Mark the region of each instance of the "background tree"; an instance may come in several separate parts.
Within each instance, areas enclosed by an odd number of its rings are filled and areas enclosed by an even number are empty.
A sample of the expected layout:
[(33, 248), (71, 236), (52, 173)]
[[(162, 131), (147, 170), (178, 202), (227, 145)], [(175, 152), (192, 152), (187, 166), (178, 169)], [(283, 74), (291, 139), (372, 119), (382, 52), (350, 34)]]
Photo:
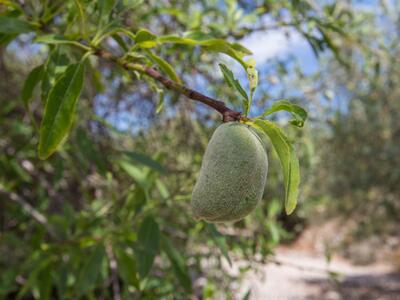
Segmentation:
[[(394, 121), (399, 108), (391, 100), (390, 109), (373, 94), (379, 91), (397, 99), (392, 91), (396, 70), (394, 41), (382, 40), (389, 52), (381, 47), (370, 47), (370, 41), (376, 36), (369, 30), (364, 33), (365, 23), (373, 24), (373, 13), (364, 23), (360, 21), (366, 15), (345, 1), (317, 5), (310, 1), (111, 1), (58, 0), (54, 1), (2, 1), (0, 5), (1, 102), (0, 113), (0, 220), (1, 224), (0, 265), (0, 295), (5, 298), (67, 299), (76, 298), (129, 299), (213, 298), (218, 290), (228, 291), (226, 297), (235, 297), (230, 283), (241, 278), (227, 275), (222, 266), (236, 256), (247, 259), (241, 273), (254, 266), (255, 260), (267, 260), (281, 240), (294, 236), (303, 226), (305, 209), (289, 217), (283, 213), (284, 186), (277, 153), (268, 148), (271, 163), (264, 201), (251, 216), (233, 225), (216, 226), (193, 220), (189, 210), (191, 192), (209, 136), (222, 117), (226, 120), (239, 119), (240, 115), (260, 116), (265, 108), (276, 108), (271, 100), (290, 97), (290, 102), (278, 102), (292, 112), (294, 125), (301, 125), (305, 118), (293, 111), (294, 103), (305, 105), (310, 111), (311, 121), (303, 132), (292, 126), (286, 128), (289, 136), (298, 142), (304, 184), (300, 199), (353, 198), (355, 185), (362, 200), (371, 182), (376, 182), (376, 192), (383, 190), (388, 212), (393, 212), (398, 193), (394, 184), (398, 175), (391, 167), (397, 150), (389, 141), (383, 153), (390, 158), (384, 169), (378, 159), (373, 169), (382, 172), (378, 182), (374, 177), (359, 178), (365, 167), (363, 163), (382, 151), (378, 144), (362, 156), (341, 144), (359, 145), (362, 132), (364, 149), (371, 147), (371, 136), (388, 141), (396, 136)], [(326, 65), (320, 74), (303, 74), (295, 59), (283, 60), (275, 59), (259, 67), (259, 88), (255, 91), (255, 61), (247, 59), (250, 51), (236, 42), (254, 33), (276, 31), (302, 37)], [(347, 107), (338, 111), (326, 104), (330, 86), (340, 89), (346, 85), (348, 100), (356, 94), (365, 109), (361, 117), (356, 104), (351, 101)], [(372, 78), (364, 90), (351, 85), (357, 77)], [(371, 119), (377, 112), (390, 114), (392, 120), (385, 124), (378, 118)], [(279, 122), (288, 120), (288, 112), (281, 112), (272, 119)], [(339, 164), (331, 164), (331, 146), (335, 147)], [(378, 198), (370, 193), (372, 207), (381, 206)], [(53, 120), (60, 109), (70, 117)], [(307, 85), (316, 91), (313, 95), (302, 89)], [(324, 194), (312, 192), (317, 183)], [(355, 165), (350, 176), (347, 171), (351, 162)], [(370, 64), (365, 73), (363, 59)], [(254, 105), (248, 108), (254, 91)], [(279, 88), (273, 86), (276, 79), (281, 83)], [(239, 87), (234, 77), (238, 78), (244, 88)], [(383, 179), (393, 175), (390, 184)]]

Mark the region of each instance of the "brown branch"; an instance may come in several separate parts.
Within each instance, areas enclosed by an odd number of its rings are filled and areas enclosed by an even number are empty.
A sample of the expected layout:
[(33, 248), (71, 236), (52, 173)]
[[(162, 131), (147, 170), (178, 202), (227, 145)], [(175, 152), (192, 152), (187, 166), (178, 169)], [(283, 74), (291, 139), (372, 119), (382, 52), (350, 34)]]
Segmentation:
[(156, 80), (165, 86), (167, 89), (172, 90), (184, 95), (190, 99), (195, 101), (200, 102), (212, 108), (217, 111), (221, 114), (223, 118), (223, 122), (239, 121), (242, 117), (240, 112), (235, 111), (226, 106), (224, 102), (207, 96), (199, 92), (189, 88), (177, 82), (171, 80), (163, 75), (155, 69), (150, 67), (147, 67), (141, 64), (124, 62), (119, 59), (109, 52), (103, 49), (99, 49), (94, 54), (100, 57), (112, 61), (120, 65), (124, 68), (128, 70), (132, 70), (137, 71), (150, 77)]
[(119, 284), (118, 277), (118, 265), (111, 245), (107, 245), (109, 246), (106, 246), (106, 253), (108, 257), (109, 261), (109, 265), (111, 273), (110, 279), (111, 281), (113, 293), (113, 300), (121, 300), (121, 288)]
[(48, 232), (52, 237), (56, 237), (57, 236), (53, 229), (49, 223), (46, 217), (37, 210), (29, 203), (14, 192), (9, 192), (1, 188), (0, 189), (0, 196), (3, 196), (14, 202), (19, 204), (32, 218), (40, 224), (44, 226)]

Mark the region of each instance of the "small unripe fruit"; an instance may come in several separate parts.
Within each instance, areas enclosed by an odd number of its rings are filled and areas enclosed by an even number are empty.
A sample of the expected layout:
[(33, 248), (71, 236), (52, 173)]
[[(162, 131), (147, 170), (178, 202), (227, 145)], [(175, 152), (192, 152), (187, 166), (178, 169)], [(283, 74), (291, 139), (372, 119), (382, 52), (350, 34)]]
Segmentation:
[(213, 222), (236, 221), (242, 219), (252, 211), (262, 197), (266, 180), (268, 167), (268, 158), (262, 142), (260, 138), (254, 130), (248, 126), (237, 122), (228, 122), (219, 126), (214, 133), (206, 149), (201, 168), (199, 177), (193, 191), (191, 204), (193, 213), (196, 219), (203, 219), (209, 222)]

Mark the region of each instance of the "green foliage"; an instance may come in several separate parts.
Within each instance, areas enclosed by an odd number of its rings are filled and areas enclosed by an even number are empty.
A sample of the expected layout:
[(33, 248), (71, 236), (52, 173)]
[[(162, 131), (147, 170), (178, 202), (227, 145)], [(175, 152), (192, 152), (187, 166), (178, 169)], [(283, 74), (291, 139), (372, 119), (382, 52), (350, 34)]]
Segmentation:
[(76, 104), (80, 95), (83, 85), (84, 67), (83, 63), (69, 65), (65, 72), (50, 91), (48, 97), (44, 111), (44, 114), (40, 129), (40, 136), (38, 150), (38, 154), (41, 159), (48, 158), (59, 146), (67, 136), (72, 125), (75, 114)]
[(37, 84), (41, 81), (43, 74), (43, 65), (34, 68), (29, 74), (24, 84), (21, 94), (22, 99), (26, 107), (28, 107), (29, 103), (29, 101), (32, 97), (33, 92)]
[(216, 228), (214, 224), (207, 224), (206, 226), (215, 244), (217, 245), (221, 252), (228, 262), (230, 266), (232, 266), (232, 262), (229, 256), (227, 242), (226, 244), (226, 239)]
[(33, 26), (27, 22), (14, 17), (12, 17), (0, 16), (0, 33), (7, 34), (18, 34), (33, 31)]
[(278, 100), (280, 101), (275, 101), (272, 106), (264, 111), (260, 118), (264, 118), (276, 112), (281, 111), (283, 110), (291, 113), (293, 117), (294, 118), (289, 121), (292, 125), (299, 127), (303, 127), (304, 123), (307, 118), (307, 112), (301, 107), (297, 105), (293, 104), (288, 101), (284, 100)]
[(139, 280), (137, 277), (137, 270), (136, 261), (132, 254), (127, 253), (124, 249), (116, 247), (115, 249), (115, 253), (118, 266), (118, 271), (121, 277), (128, 286), (132, 286), (138, 289), (140, 289)]
[[(343, 62), (341, 46), (349, 41), (355, 27), (352, 10), (326, 4), (319, 12), (305, 1), (272, 1), (242, 5), (240, 0), (217, 4), (212, 1), (116, 1), (56, 0), (49, 1), (5, 1), (0, 8), (0, 88), (0, 198), (0, 298), (69, 299), (112, 299), (120, 295), (122, 299), (183, 299), (205, 295), (210, 299), (231, 289), (230, 284), (239, 278), (227, 274), (221, 262), (226, 260), (234, 265), (233, 257), (245, 258), (244, 270), (249, 269), (260, 252), (264, 261), (282, 240), (289, 237), (282, 223), (286, 216), (281, 215), (281, 191), (278, 162), (282, 163), (286, 193), (286, 210), (289, 214), (296, 205), (299, 168), (293, 147), (276, 123), (262, 119), (284, 109), (293, 115), (292, 125), (303, 126), (306, 112), (290, 102), (277, 101), (262, 115), (263, 98), (253, 100), (253, 95), (261, 93), (265, 87), (265, 76), (259, 81), (255, 61), (248, 57), (252, 52), (238, 43), (244, 36), (263, 29), (265, 18), (279, 28), (291, 27), (308, 41), (319, 56), (328, 49)], [(223, 226), (213, 226), (194, 221), (189, 212), (190, 196), (206, 144), (215, 123), (215, 112), (179, 100), (158, 82), (139, 72), (146, 67), (156, 67), (172, 81), (220, 95), (229, 107), (234, 106), (237, 91), (244, 102), (244, 122), (255, 124), (270, 137), (279, 159), (272, 159), (265, 197), (251, 217), (230, 226), (234, 233)], [(222, 59), (231, 59), (242, 67), (248, 80), (248, 94), (239, 83), (245, 81), (222, 64)], [(228, 85), (219, 84), (215, 68), (218, 63)], [(103, 49), (111, 53), (112, 58), (100, 57)], [(303, 138), (298, 131), (289, 131), (297, 139)], [(41, 123), (39, 134), (35, 133), (35, 123)], [(130, 72), (125, 69), (129, 65), (138, 67)], [(250, 239), (240, 232), (252, 232)], [(270, 158), (276, 154), (268, 147)], [(303, 162), (307, 156), (299, 152)]]
[(240, 83), (234, 76), (231, 70), (229, 70), (227, 66), (223, 64), (219, 64), (221, 70), (224, 77), (224, 78), (230, 87), (236, 89), (239, 94), (241, 95), (243, 104), (243, 110), (246, 117), (249, 113), (250, 107), (250, 103), (249, 98), (246, 92), (240, 84)]
[(160, 239), (160, 235), (158, 225), (151, 217), (147, 217), (142, 223), (138, 233), (138, 239), (140, 242), (139, 248), (137, 252), (137, 258), (139, 266), (138, 270), (141, 277), (146, 277), (150, 270), (153, 264), (155, 257), (159, 250)]
[(266, 120), (255, 120), (251, 125), (267, 134), (271, 141), (273, 146), (279, 157), (283, 171), (285, 187), (285, 209), (287, 214), (291, 214), (294, 210), (297, 204), (298, 193), (298, 189), (300, 181), (300, 177), (299, 162), (291, 143), (281, 129), (271, 122)]
[(89, 254), (77, 278), (77, 296), (81, 296), (88, 293), (92, 289), (94, 288), (97, 280), (101, 272), (102, 263), (105, 258), (105, 253), (104, 246), (100, 244), (93, 247), (89, 253)]
[(167, 74), (170, 79), (176, 82), (181, 83), (181, 81), (179, 77), (176, 73), (172, 66), (166, 61), (160, 57), (154, 54), (149, 51), (146, 52), (146, 53), (150, 58), (150, 59), (158, 65), (163, 72)]
[(178, 251), (178, 250), (174, 248), (170, 241), (164, 234), (161, 238), (161, 246), (163, 250), (167, 256), (170, 261), (175, 274), (187, 293), (192, 293), (192, 286), (190, 277), (182, 255)]

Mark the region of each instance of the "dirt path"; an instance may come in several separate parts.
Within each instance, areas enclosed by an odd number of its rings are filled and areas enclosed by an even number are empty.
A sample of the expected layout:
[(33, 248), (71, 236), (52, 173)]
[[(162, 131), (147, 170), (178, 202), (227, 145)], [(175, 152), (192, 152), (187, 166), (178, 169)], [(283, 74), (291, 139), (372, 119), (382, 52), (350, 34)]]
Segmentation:
[(296, 250), (289, 250), (282, 248), (277, 250), (276, 260), (282, 264), (270, 263), (261, 267), (259, 272), (250, 272), (246, 277), (241, 287), (243, 295), (250, 289), (251, 293), (250, 299), (259, 300), (371, 300), (400, 300), (400, 274), (393, 273), (390, 266), (381, 264), (365, 266), (356, 266), (344, 260), (334, 259), (330, 262), (329, 270), (340, 274), (338, 281), (332, 280), (327, 271), (327, 264), (324, 257), (303, 252)]

